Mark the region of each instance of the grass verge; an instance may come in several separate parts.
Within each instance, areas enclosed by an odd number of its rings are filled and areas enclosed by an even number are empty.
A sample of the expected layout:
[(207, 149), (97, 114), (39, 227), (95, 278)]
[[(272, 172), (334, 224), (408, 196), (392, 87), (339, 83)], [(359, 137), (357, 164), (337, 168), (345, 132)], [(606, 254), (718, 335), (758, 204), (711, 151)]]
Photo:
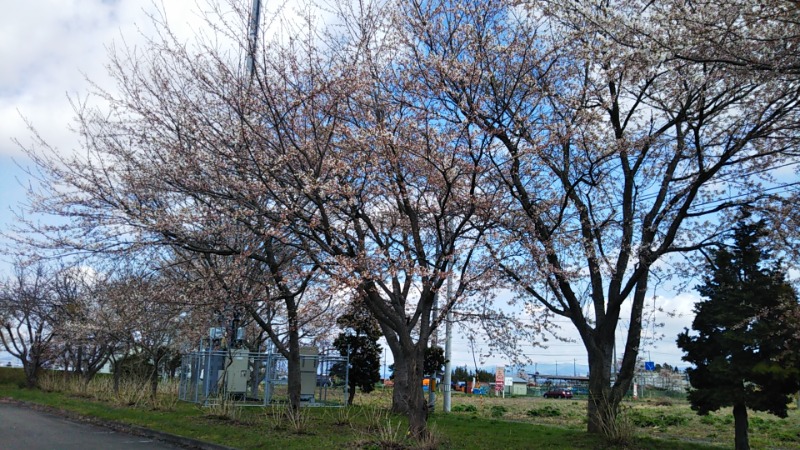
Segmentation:
[[(473, 449), (496, 448), (514, 449), (537, 448), (615, 449), (620, 448), (585, 432), (585, 400), (562, 401), (533, 398), (500, 399), (496, 398), (454, 397), (454, 412), (449, 414), (433, 413), (429, 420), (432, 438), (423, 443), (411, 442), (405, 435), (407, 424), (403, 417), (390, 415), (387, 411), (389, 393), (379, 392), (357, 398), (359, 405), (348, 408), (304, 408), (301, 416), (293, 417), (280, 407), (268, 408), (251, 407), (225, 411), (180, 402), (162, 401), (129, 405), (100, 399), (93, 395), (20, 389), (15, 378), (0, 371), (0, 396), (53, 407), (86, 416), (154, 429), (158, 431), (243, 449), (342, 449)], [(639, 430), (630, 448), (671, 449), (702, 449), (728, 447), (733, 443), (721, 429), (732, 426), (725, 422), (726, 413), (697, 418), (685, 404), (667, 408), (643, 402), (634, 406), (633, 422)], [(756, 435), (765, 448), (797, 448), (800, 438), (792, 428), (794, 422), (787, 423), (760, 417), (752, 422), (754, 434), (762, 428), (772, 441)]]

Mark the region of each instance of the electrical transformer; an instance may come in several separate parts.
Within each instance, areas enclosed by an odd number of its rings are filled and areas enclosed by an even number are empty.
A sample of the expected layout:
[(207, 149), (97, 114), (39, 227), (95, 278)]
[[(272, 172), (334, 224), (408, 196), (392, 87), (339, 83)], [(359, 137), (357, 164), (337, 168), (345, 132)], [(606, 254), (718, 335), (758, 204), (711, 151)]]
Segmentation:
[(300, 398), (301, 402), (313, 402), (315, 394), (318, 360), (318, 349), (315, 347), (304, 347), (300, 349), (300, 357), (301, 393)]

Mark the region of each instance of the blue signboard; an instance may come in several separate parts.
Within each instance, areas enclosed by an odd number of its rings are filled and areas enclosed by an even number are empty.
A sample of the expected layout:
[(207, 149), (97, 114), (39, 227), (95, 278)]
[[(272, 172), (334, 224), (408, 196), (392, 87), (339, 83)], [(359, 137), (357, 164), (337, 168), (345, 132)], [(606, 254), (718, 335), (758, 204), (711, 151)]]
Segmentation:
[(646, 371), (654, 371), (655, 369), (655, 363), (652, 361), (645, 361), (644, 366)]

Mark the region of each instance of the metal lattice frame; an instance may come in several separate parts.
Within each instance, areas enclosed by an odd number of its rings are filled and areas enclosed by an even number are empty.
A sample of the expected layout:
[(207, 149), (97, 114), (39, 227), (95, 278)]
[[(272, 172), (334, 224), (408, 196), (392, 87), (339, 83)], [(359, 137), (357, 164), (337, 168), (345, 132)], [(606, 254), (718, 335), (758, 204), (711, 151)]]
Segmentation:
[[(261, 353), (235, 350), (199, 350), (183, 356), (180, 374), (179, 395), (180, 400), (208, 406), (230, 401), (241, 406), (268, 406), (276, 404), (288, 403), (288, 391), (287, 382), (288, 366), (286, 358), (277, 353)], [(348, 370), (344, 380), (334, 380), (331, 376), (332, 369), (335, 364), (349, 365), (348, 357), (324, 355), (301, 355), (301, 366), (313, 368), (313, 396), (308, 385), (309, 377), (304, 378), (302, 405), (318, 407), (339, 407), (346, 406), (348, 394)]]

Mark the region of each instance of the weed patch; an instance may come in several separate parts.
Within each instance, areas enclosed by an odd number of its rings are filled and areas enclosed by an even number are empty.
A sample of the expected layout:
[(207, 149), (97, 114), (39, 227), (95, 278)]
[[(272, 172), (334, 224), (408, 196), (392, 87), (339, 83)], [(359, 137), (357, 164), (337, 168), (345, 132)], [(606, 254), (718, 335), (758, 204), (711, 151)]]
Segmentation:
[(477, 412), (477, 407), (474, 405), (468, 404), (466, 405), (457, 405), (451, 408), (452, 413), (453, 412)]
[(490, 410), (490, 413), (491, 417), (495, 418), (499, 418), (506, 414), (506, 412), (508, 412), (507, 408), (501, 405), (493, 405)]
[(273, 430), (286, 430), (295, 434), (305, 434), (309, 433), (311, 424), (309, 410), (302, 408), (295, 410), (289, 405), (282, 405), (280, 406), (273, 406), (270, 414), (267, 415), (268, 422), (270, 423)]
[(714, 416), (709, 415), (705, 415), (700, 417), (699, 421), (703, 424), (708, 425), (713, 425), (717, 422)]
[(526, 412), (527, 415), (533, 417), (557, 417), (562, 415), (561, 411), (549, 405), (544, 406), (544, 407), (536, 409), (531, 409)]
[(629, 414), (631, 422), (638, 427), (658, 427), (660, 428), (672, 426), (678, 426), (686, 424), (689, 421), (686, 417), (679, 415), (663, 413), (664, 412), (646, 412), (642, 410), (632, 409)]

